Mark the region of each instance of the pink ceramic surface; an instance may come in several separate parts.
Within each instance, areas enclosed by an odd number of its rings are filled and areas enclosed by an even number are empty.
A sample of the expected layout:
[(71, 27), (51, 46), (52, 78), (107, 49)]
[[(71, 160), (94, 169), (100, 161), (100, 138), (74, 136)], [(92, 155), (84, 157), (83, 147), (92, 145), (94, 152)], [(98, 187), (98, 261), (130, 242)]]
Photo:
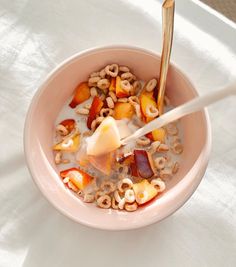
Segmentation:
[[(86, 80), (89, 74), (109, 63), (116, 63), (129, 66), (140, 79), (147, 80), (159, 74), (160, 57), (152, 52), (143, 49), (127, 46), (112, 46), (89, 50), (75, 55), (64, 62), (52, 72), (49, 75), (36, 94), (33, 99), (26, 118), (24, 139), (26, 160), (30, 171), (35, 182), (45, 197), (62, 213), (75, 221), (92, 227), (111, 230), (121, 230), (141, 227), (161, 220), (171, 214), (184, 204), (196, 189), (204, 174), (208, 162), (211, 144), (211, 136), (208, 116), (206, 111), (201, 111), (181, 119), (184, 137), (184, 150), (179, 172), (169, 183), (165, 192), (149, 204), (132, 213), (121, 211), (107, 210), (98, 208), (94, 205), (84, 203), (66, 188), (59, 177), (54, 161), (52, 150), (53, 129), (55, 120), (64, 103), (73, 93), (74, 89), (79, 82)], [(174, 105), (178, 105), (189, 100), (197, 95), (193, 86), (183, 73), (172, 65), (169, 70), (167, 86), (167, 94)]]

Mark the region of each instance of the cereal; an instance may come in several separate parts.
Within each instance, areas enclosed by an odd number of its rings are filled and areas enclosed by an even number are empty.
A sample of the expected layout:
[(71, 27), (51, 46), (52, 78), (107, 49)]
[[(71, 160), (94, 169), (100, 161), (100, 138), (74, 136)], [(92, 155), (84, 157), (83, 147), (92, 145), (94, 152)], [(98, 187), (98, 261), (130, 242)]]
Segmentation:
[(137, 142), (136, 140), (137, 145), (142, 146), (146, 146), (150, 144), (151, 143), (150, 139), (144, 136), (142, 137), (137, 139)]
[(124, 207), (126, 211), (133, 212), (131, 211), (136, 211), (138, 207), (138, 205), (135, 201), (133, 204), (130, 204), (126, 203)]
[(149, 150), (151, 154), (155, 153), (155, 151), (156, 153), (161, 143), (159, 142), (161, 141), (154, 141), (151, 145), (150, 150)]
[(65, 136), (69, 134), (69, 132), (66, 128), (66, 127), (60, 124), (56, 126), (56, 132), (63, 136)]
[(100, 196), (97, 200), (97, 205), (102, 208), (107, 209), (111, 207), (111, 197), (108, 195), (104, 195)]
[(183, 147), (181, 143), (177, 142), (175, 142), (171, 147), (171, 151), (175, 154), (181, 154), (183, 151)]
[(172, 170), (170, 168), (166, 168), (160, 171), (160, 177), (165, 179), (168, 178), (172, 177)]
[(114, 103), (111, 97), (107, 97), (106, 99), (107, 105), (110, 109), (113, 109), (114, 107)]
[(101, 123), (104, 119), (104, 117), (100, 117), (102, 116), (98, 117), (92, 122), (91, 126), (91, 130), (94, 131), (95, 131), (95, 130)]
[(120, 72), (129, 72), (130, 71), (128, 67), (126, 66), (120, 66), (119, 69)]
[(110, 108), (103, 108), (102, 110), (101, 108), (100, 115), (102, 117), (112, 116), (113, 114), (113, 110)]
[(155, 179), (154, 178), (151, 182), (152, 186), (153, 184), (154, 186), (158, 191), (159, 192), (163, 192), (165, 190), (166, 186), (164, 182), (159, 178)]
[(105, 70), (106, 74), (112, 77), (116, 77), (118, 75), (119, 69), (118, 65), (116, 64), (110, 64), (112, 65), (107, 65), (105, 68)]
[(99, 75), (103, 80), (105, 78), (106, 74), (106, 73), (105, 69), (102, 69), (99, 74)]
[(104, 78), (105, 79), (100, 79), (97, 83), (97, 87), (103, 90), (106, 89), (108, 89), (110, 85), (110, 84), (109, 80)]
[(116, 101), (123, 103), (127, 103), (128, 102), (128, 98), (120, 98)]
[(175, 162), (172, 167), (172, 174), (176, 174), (178, 172), (179, 168), (179, 163), (177, 162)]
[(76, 113), (82, 115), (88, 115), (89, 113), (89, 109), (80, 107), (76, 109)]
[(99, 72), (94, 72), (90, 74), (90, 77), (98, 77), (99, 76)]
[(83, 201), (87, 203), (90, 203), (94, 202), (95, 198), (93, 194), (85, 194), (83, 198)]
[(160, 144), (158, 148), (157, 149), (158, 152), (164, 152), (169, 151), (169, 146), (166, 144)]
[(157, 157), (154, 161), (155, 167), (159, 170), (164, 169), (165, 168), (166, 160), (164, 157)]
[(60, 164), (62, 161), (62, 154), (60, 151), (56, 153), (55, 158), (55, 162), (56, 164)]
[(118, 208), (121, 210), (123, 210), (125, 206), (125, 202), (126, 203), (124, 198), (122, 199), (121, 200), (118, 204)]
[(165, 127), (167, 134), (171, 135), (171, 136), (179, 134), (178, 133), (178, 129), (174, 123), (171, 123), (169, 124)]
[(131, 179), (127, 178), (125, 178), (121, 180), (117, 183), (117, 187), (120, 192), (123, 192), (127, 190), (128, 189), (132, 188), (133, 183)]
[(89, 86), (92, 86), (97, 84), (99, 80), (100, 82), (101, 78), (102, 77), (96, 76), (98, 77), (93, 77), (89, 78), (88, 83)]
[(115, 93), (112, 91), (111, 92), (110, 90), (109, 95), (112, 99), (115, 104), (117, 102), (117, 98)]
[(146, 113), (148, 117), (153, 118), (157, 117), (159, 114), (159, 112), (157, 108), (152, 105), (147, 105), (146, 109)]
[(152, 79), (147, 83), (146, 87), (146, 91), (151, 92), (154, 90), (157, 85), (157, 80), (156, 79)]
[(90, 89), (90, 93), (92, 97), (99, 95), (98, 94), (96, 87), (91, 87)]
[(138, 104), (139, 106), (140, 103), (139, 98), (136, 96), (131, 96), (128, 98), (128, 102), (132, 105), (134, 106)]
[(134, 75), (133, 74), (129, 72), (124, 72), (126, 73), (121, 74), (121, 78), (122, 80), (126, 80), (130, 82), (134, 79)]
[(120, 85), (121, 83), (121, 88), (127, 92), (129, 92), (131, 88), (130, 82), (128, 80), (125, 80), (121, 81)]
[(106, 194), (109, 194), (115, 191), (116, 187), (114, 183), (108, 180), (104, 180), (104, 182), (103, 180), (100, 187), (102, 191), (106, 192)]
[(114, 197), (112, 197), (112, 201), (111, 206), (114, 210), (118, 210), (119, 206), (118, 208), (119, 201), (118, 203)]
[(131, 189), (127, 189), (125, 192), (125, 196), (124, 196), (126, 203), (133, 203), (135, 200), (135, 195), (133, 190)]

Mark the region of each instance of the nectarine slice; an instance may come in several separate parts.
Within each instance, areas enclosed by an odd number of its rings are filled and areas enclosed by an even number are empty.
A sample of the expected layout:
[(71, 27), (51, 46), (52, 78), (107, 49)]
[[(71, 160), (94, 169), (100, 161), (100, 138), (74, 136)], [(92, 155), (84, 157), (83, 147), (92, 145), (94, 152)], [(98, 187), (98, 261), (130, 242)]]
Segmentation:
[(118, 98), (122, 98), (130, 96), (129, 95), (129, 93), (123, 89), (122, 90), (121, 84), (121, 80), (120, 76), (117, 76), (116, 79), (116, 95)]
[(68, 177), (69, 179), (78, 189), (83, 190), (93, 179), (93, 177), (81, 170), (77, 168), (71, 168), (60, 172), (60, 176), (64, 179), (64, 178)]
[(87, 122), (87, 126), (90, 130), (91, 129), (91, 125), (94, 119), (96, 119), (96, 115), (99, 114), (99, 113), (102, 108), (104, 104), (102, 100), (97, 96), (95, 96), (92, 103), (91, 108), (90, 108), (88, 117)]
[(62, 141), (53, 146), (53, 150), (57, 151), (72, 152), (76, 152), (78, 150), (80, 143), (80, 134), (77, 132), (72, 135), (69, 136)]
[(133, 188), (135, 195), (136, 202), (140, 205), (141, 205), (149, 201), (155, 197), (158, 194), (158, 190), (151, 184), (145, 179), (141, 181), (141, 182), (133, 184)]
[(131, 119), (134, 114), (134, 110), (133, 106), (129, 103), (125, 103), (117, 102), (115, 105), (114, 109), (114, 113), (113, 117), (117, 120), (121, 120), (122, 119), (127, 118)]
[(75, 94), (72, 100), (69, 105), (71, 108), (75, 108), (78, 104), (80, 104), (90, 98), (90, 89), (87, 82), (82, 82), (77, 86), (75, 90)]
[(150, 155), (149, 155), (147, 151), (143, 150), (134, 150), (134, 159), (135, 165), (137, 169), (137, 172), (140, 177), (145, 178), (147, 179), (152, 177), (154, 175), (153, 166), (152, 160)]

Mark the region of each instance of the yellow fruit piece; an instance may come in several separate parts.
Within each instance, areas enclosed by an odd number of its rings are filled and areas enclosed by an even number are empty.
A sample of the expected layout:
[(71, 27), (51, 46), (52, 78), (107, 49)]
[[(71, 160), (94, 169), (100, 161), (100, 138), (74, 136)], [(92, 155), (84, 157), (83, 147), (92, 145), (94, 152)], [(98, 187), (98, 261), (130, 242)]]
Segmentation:
[(130, 94), (126, 91), (122, 89), (121, 84), (121, 79), (118, 75), (116, 78), (116, 95), (118, 98), (122, 98), (130, 96), (128, 95)]
[(99, 156), (88, 156), (90, 164), (98, 170), (105, 174), (105, 175), (109, 175), (111, 172), (112, 165), (114, 161), (113, 153), (110, 153)]
[(134, 110), (133, 106), (129, 103), (125, 103), (117, 102), (115, 105), (114, 109), (114, 113), (113, 117), (117, 120), (120, 120), (124, 118), (132, 118), (132, 117), (134, 114)]
[(160, 128), (152, 131), (152, 136), (154, 141), (160, 141), (161, 143), (165, 143), (166, 132), (165, 131), (163, 128)]
[(70, 136), (69, 136), (61, 142), (53, 146), (53, 150), (58, 151), (72, 152), (76, 152), (78, 150), (80, 143), (80, 134), (77, 132)]
[(112, 117), (106, 117), (98, 127), (93, 134), (93, 135), (87, 138), (87, 154), (93, 156), (98, 156), (106, 154), (115, 150), (120, 147), (121, 144), (119, 131), (114, 118)]
[(153, 117), (148, 117), (147, 112), (146, 112), (148, 107), (153, 106), (155, 108), (157, 108), (157, 104), (153, 96), (153, 93), (151, 92), (143, 92), (140, 96), (140, 100), (141, 110), (144, 117), (144, 120), (146, 123), (149, 122), (155, 118)]
[(153, 185), (148, 182), (149, 181), (145, 179), (141, 181), (141, 182), (133, 184), (133, 188), (135, 195), (136, 202), (140, 205), (141, 205), (149, 201), (155, 197), (158, 193), (158, 191)]
[(112, 77), (110, 81), (109, 91), (116, 91), (116, 77)]

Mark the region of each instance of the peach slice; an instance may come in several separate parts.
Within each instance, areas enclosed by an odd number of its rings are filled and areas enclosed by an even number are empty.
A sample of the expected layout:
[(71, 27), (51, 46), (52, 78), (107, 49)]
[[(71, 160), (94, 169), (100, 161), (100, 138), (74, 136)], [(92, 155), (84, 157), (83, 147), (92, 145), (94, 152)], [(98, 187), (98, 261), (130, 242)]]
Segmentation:
[(134, 150), (134, 159), (135, 165), (137, 169), (138, 176), (142, 177), (143, 178), (150, 178), (154, 175), (154, 171), (152, 159), (148, 152), (144, 150)]
[(140, 205), (141, 205), (149, 201), (155, 197), (158, 194), (158, 190), (151, 184), (145, 179), (141, 181), (141, 182), (133, 184), (133, 188), (135, 195), (136, 202)]
[(76, 87), (75, 91), (76, 91), (74, 96), (72, 100), (69, 105), (71, 108), (75, 108), (78, 104), (80, 104), (90, 98), (90, 90), (87, 82), (82, 82)]
[(91, 125), (94, 119), (96, 119), (96, 115), (99, 114), (100, 111), (104, 104), (102, 100), (97, 96), (95, 96), (92, 103), (89, 113), (87, 121), (87, 126), (90, 130), (91, 129)]
[(122, 98), (130, 96), (129, 95), (129, 93), (123, 89), (122, 90), (121, 83), (121, 79), (118, 75), (116, 78), (116, 95), (118, 98)]
[(112, 77), (110, 81), (109, 91), (114, 91), (115, 93), (116, 89), (116, 77)]
[(165, 143), (166, 133), (164, 129), (165, 128), (158, 128), (160, 129), (156, 129), (152, 131), (153, 132), (147, 134), (146, 136), (150, 139), (154, 141), (160, 141), (161, 143)]
[(66, 119), (61, 122), (59, 123), (62, 125), (67, 129), (69, 133), (73, 132), (71, 131), (75, 129), (75, 120), (73, 119)]
[(94, 179), (90, 175), (81, 170), (77, 168), (71, 168), (60, 172), (60, 176), (64, 179), (64, 178), (68, 177), (69, 179), (78, 189), (82, 190)]
[(128, 166), (132, 163), (134, 163), (134, 156), (133, 154), (130, 154), (126, 155), (120, 155), (122, 156), (118, 157), (117, 162), (121, 164), (127, 165)]
[(90, 164), (98, 170), (105, 174), (105, 175), (109, 175), (111, 172), (111, 168), (114, 161), (114, 157), (113, 153), (110, 153), (99, 156), (88, 156)]
[(106, 117), (98, 127), (92, 136), (87, 138), (87, 153), (88, 155), (97, 156), (103, 155), (113, 151), (120, 147), (121, 144), (119, 131), (115, 121), (114, 118), (110, 117)]
[(62, 141), (53, 146), (53, 150), (57, 151), (72, 152), (76, 152), (78, 150), (80, 143), (80, 134), (77, 132), (67, 137)]
[(123, 103), (117, 102), (115, 105), (114, 109), (114, 113), (113, 117), (117, 120), (121, 120), (122, 119), (127, 118), (131, 119), (134, 114), (134, 110), (133, 106), (129, 103)]
[(157, 108), (157, 104), (153, 96), (153, 93), (151, 92), (143, 92), (142, 94), (141, 92), (140, 99), (141, 111), (143, 115), (143, 120), (147, 123), (154, 119), (154, 117), (148, 117), (148, 115), (146, 111), (149, 106), (154, 106), (152, 107)]

